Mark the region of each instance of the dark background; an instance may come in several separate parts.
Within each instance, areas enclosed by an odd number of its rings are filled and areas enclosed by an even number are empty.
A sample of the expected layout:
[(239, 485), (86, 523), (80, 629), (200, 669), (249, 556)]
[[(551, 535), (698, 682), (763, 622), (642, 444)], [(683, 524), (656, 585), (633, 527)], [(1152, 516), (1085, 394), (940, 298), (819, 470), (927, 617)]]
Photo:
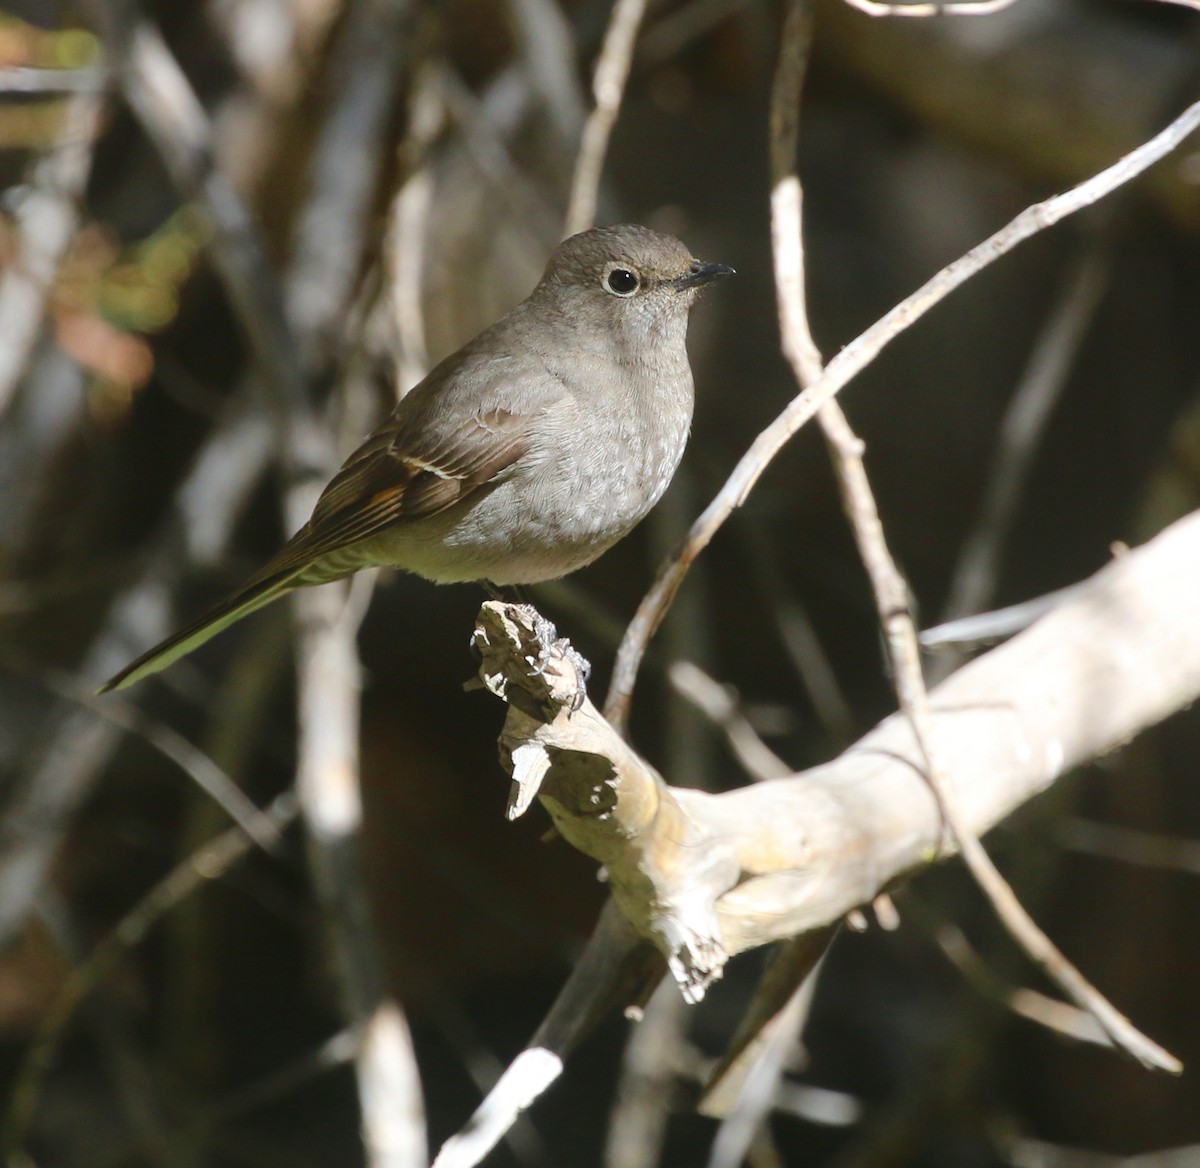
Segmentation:
[[(225, 826), (223, 815), (137, 733), (87, 771), (76, 807), (40, 819), (31, 785), (79, 708), (51, 692), (95, 684), (86, 655), (119, 593), (165, 548), (174, 565), (173, 612), (189, 618), (260, 564), (282, 539), (275, 480), (265, 477), (241, 510), (232, 547), (215, 562), (189, 566), (169, 519), (174, 494), (219, 414), (239, 395), (255, 407), (244, 336), (176, 191), (134, 119), (114, 97), (102, 126), (78, 232), (50, 297), (47, 327), (0, 425), (0, 762), (5, 770), (0, 883), (17, 842), (33, 830), (53, 839), (53, 863), (0, 961), (0, 1072), (11, 1085), (70, 970), (168, 869)], [(993, 833), (988, 844), (1036, 917), (1106, 995), (1191, 1068), (1176, 1081), (1022, 1021), (953, 968), (936, 939), (954, 921), (997, 975), (1044, 990), (955, 863), (925, 874), (899, 895), (900, 931), (841, 935), (823, 971), (795, 1080), (853, 1096), (859, 1118), (840, 1127), (779, 1113), (770, 1127), (783, 1163), (835, 1165), (1107, 1165), (1130, 1154), (1200, 1142), (1199, 864), (1176, 870), (1085, 854), (1079, 819), (1185, 839), (1200, 835), (1200, 723), (1191, 711), (1065, 781)], [(1010, 604), (1077, 581), (1195, 505), (1200, 475), (1200, 154), (1194, 141), (1100, 207), (1039, 236), (957, 292), (890, 347), (840, 398), (861, 436), (888, 535), (926, 625), (938, 621), (984, 489), (1006, 406), (1080, 263), (1095, 264), (1103, 289), (1039, 442), (989, 603)], [(1025, 1), (994, 17), (876, 21), (831, 0), (819, 5), (801, 128), (810, 315), (827, 358), (925, 279), (1030, 204), (1096, 172), (1152, 134), (1197, 95), (1200, 15), (1164, 4)], [(477, 1103), (466, 1062), (504, 1066), (533, 1032), (593, 924), (604, 894), (589, 861), (550, 841), (539, 809), (512, 826), (502, 818), (508, 781), (496, 762), (497, 702), (462, 690), (478, 590), (384, 575), (361, 633), (366, 860), (381, 945), (414, 1030), (435, 1148)], [(296, 828), (278, 857), (255, 855), (169, 912), (87, 998), (43, 1080), (27, 1148), (42, 1165), (343, 1165), (360, 1157), (353, 1073), (312, 1056), (342, 1026)], [(671, 495), (644, 526), (596, 565), (535, 598), (592, 661), (602, 695), (615, 641), (660, 560), (756, 435), (796, 392), (778, 349), (768, 225), (767, 99), (781, 16), (776, 4), (669, 0), (651, 7), (609, 156), (599, 220), (643, 222), (679, 234), (698, 256), (738, 268), (693, 314), (691, 348), (699, 398), (692, 444)], [(731, 686), (770, 745), (797, 768), (828, 758), (894, 707), (871, 600), (819, 437), (812, 426), (791, 442), (691, 575), (638, 688), (633, 739), (671, 783), (725, 789), (747, 781), (713, 729), (665, 685), (663, 661), (685, 655)], [(487, 102), (507, 69), (532, 90), (508, 5), (496, 0), (416, 5), (381, 187), (362, 253), (366, 299), (394, 186), (422, 167), (434, 191), (424, 228), (424, 309), (430, 360), (446, 354), (529, 290), (559, 233), (573, 153), (534, 96), (504, 144), (507, 171), (467, 148), (463, 120), (449, 113), (416, 167), (402, 147), (421, 68), (434, 63), (456, 81), (465, 110)], [(314, 132), (329, 101), (328, 47), (338, 34), (337, 9), (292, 63), (292, 88), (257, 96), (229, 34), (231, 5), (175, 0), (149, 8), (214, 118), (225, 166), (256, 209), (277, 263), (287, 258)], [(223, 635), (129, 700), (225, 762), (260, 804), (291, 784), (295, 725), (285, 605)], [(498, 1148), (489, 1164), (599, 1165), (628, 1027), (613, 1019), (572, 1060), (515, 1149)], [(0, 56), (11, 65), (78, 65), (86, 19), (70, 6), (29, 1), (0, 19)], [(54, 136), (56, 100), (9, 93), (0, 104), (0, 179), (14, 187)], [(763, 965), (756, 953), (737, 960), (694, 1018), (682, 1060), (719, 1054)], [(647, 1149), (645, 1163), (703, 1164), (715, 1125), (690, 1113), (697, 1085), (682, 1075), (663, 1150)], [(805, 613), (837, 685), (832, 708), (814, 702), (780, 630)], [(582, 109), (609, 6), (565, 4)], [(238, 101), (270, 109), (248, 141), (229, 130)], [(253, 708), (231, 706), (231, 678), (259, 664)], [(387, 330), (364, 341), (376, 369), (390, 369)], [(0, 255), (14, 263), (11, 223), (0, 220)], [(226, 734), (240, 712), (250, 723), (233, 750)], [(349, 322), (331, 367), (359, 343)]]

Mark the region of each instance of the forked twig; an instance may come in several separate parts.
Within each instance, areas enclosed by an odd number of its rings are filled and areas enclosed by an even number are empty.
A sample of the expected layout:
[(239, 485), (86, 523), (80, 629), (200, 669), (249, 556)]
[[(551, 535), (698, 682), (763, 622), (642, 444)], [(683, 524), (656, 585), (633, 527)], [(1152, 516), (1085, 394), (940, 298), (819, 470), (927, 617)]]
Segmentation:
[(627, 629), (618, 652), (604, 714), (618, 729), (627, 725), (630, 700), (645, 649), (692, 564), (736, 508), (742, 504), (767, 466), (791, 437), (891, 342), (948, 294), (1024, 240), (1104, 197), (1167, 155), (1200, 126), (1200, 100), (1174, 119), (1165, 129), (1109, 167), (1067, 191), (1027, 208), (1006, 226), (951, 263), (857, 337), (829, 362), (820, 378), (799, 394), (757, 437), (710, 504), (696, 520), (679, 550), (660, 567), (659, 573)]

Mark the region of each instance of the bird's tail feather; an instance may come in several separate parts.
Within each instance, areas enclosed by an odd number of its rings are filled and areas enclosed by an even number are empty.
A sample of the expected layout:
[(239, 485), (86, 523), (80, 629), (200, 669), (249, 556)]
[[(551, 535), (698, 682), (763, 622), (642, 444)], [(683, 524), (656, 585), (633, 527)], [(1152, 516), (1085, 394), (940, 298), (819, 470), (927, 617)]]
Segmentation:
[(98, 695), (122, 689), (164, 669), (234, 623), (299, 586), (302, 569), (254, 579), (237, 592), (205, 613), (195, 621), (144, 653), (107, 681), (97, 691)]

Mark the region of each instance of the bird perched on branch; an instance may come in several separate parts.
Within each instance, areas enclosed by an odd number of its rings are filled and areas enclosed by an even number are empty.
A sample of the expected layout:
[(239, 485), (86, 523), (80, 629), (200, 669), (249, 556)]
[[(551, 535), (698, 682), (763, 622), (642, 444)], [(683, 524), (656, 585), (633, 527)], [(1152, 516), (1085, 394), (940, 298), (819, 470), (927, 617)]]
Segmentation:
[(127, 666), (99, 691), (123, 688), (171, 664), (238, 620), (295, 588), (333, 581), (367, 567), (393, 565), (437, 582), (486, 581), (496, 585), (534, 583), (562, 576), (591, 562), (633, 528), (660, 498), (676, 470), (687, 439), (693, 408), (693, 382), (685, 345), (689, 309), (703, 286), (734, 271), (725, 265), (699, 262), (679, 240), (636, 225), (601, 227), (570, 237), (558, 247), (531, 296), (435, 368), (399, 402), (387, 420), (351, 455), (321, 495), (311, 518), (270, 562), (225, 601)]

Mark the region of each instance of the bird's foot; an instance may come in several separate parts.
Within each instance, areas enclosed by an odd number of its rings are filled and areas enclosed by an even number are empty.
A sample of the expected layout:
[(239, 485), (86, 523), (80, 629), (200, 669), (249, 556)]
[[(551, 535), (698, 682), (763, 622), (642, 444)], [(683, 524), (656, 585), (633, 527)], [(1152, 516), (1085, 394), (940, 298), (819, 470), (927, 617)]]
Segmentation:
[(539, 645), (538, 655), (531, 671), (532, 677), (543, 677), (552, 662), (565, 661), (571, 666), (575, 676), (577, 687), (569, 702), (569, 709), (573, 714), (581, 708), (587, 697), (587, 685), (591, 672), (591, 664), (579, 651), (574, 648), (568, 638), (558, 636), (556, 625), (540, 614), (530, 605), (523, 605), (531, 617), (534, 635)]
[[(572, 714), (582, 708), (587, 697), (587, 681), (591, 672), (590, 663), (563, 637), (559, 637), (556, 626), (530, 605), (490, 601), (484, 604), (472, 643), (473, 650), (481, 659), (480, 682), (497, 695), (516, 702), (531, 701), (546, 711), (549, 718), (555, 705)], [(527, 683), (522, 685), (513, 671), (523, 664), (527, 669)], [(523, 700), (519, 691), (527, 691)]]

